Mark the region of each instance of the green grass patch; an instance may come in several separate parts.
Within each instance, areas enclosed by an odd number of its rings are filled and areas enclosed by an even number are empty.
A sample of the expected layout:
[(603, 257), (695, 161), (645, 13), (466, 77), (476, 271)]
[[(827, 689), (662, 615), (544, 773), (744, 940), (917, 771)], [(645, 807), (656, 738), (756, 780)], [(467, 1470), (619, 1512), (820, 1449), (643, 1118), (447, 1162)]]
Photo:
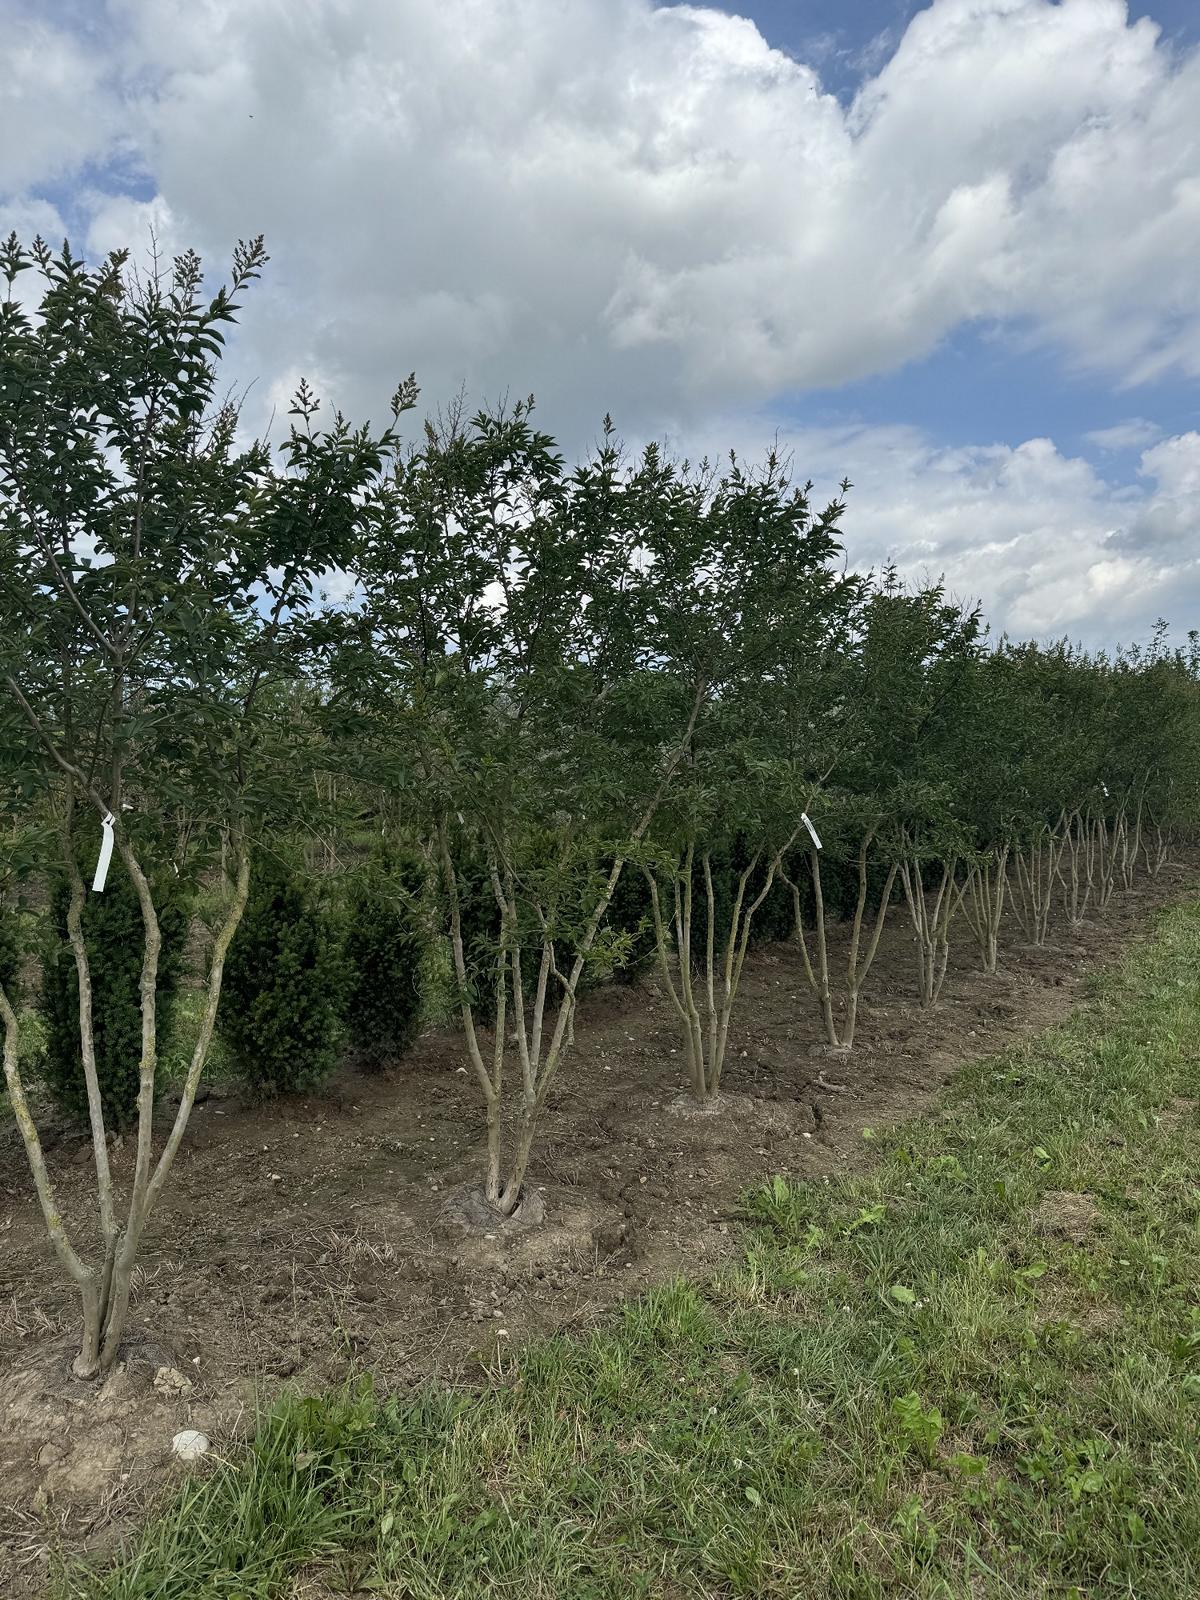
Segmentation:
[[(1095, 985), (1090, 1003), (1062, 1027), (961, 1073), (936, 1116), (871, 1140), (877, 1160), (866, 1175), (812, 1185), (778, 1178), (748, 1198), (743, 1258), (710, 1283), (674, 1282), (629, 1305), (593, 1336), (536, 1343), (474, 1389), (380, 1398), (367, 1389), (278, 1405), (245, 1452), (192, 1483), (108, 1570), (63, 1572), (56, 1594), (82, 1600), (287, 1596), (299, 1568), (316, 1562), (330, 1590), (416, 1600), (507, 1596), (608, 1600), (615, 1596), (936, 1597), (1118, 1596), (1179, 1600), (1200, 1594), (1200, 1121), (1189, 1101), (1200, 1095), (1200, 907), (1164, 916), (1155, 938)], [(1075, 1196), (1071, 1236), (1044, 1219), (1059, 1191)]]

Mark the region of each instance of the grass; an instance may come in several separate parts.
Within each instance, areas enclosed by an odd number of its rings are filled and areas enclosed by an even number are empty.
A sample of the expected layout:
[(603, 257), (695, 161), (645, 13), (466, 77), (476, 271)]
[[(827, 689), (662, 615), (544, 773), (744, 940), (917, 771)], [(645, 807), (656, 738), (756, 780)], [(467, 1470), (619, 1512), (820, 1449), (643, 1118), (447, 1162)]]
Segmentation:
[[(61, 1572), (55, 1594), (75, 1600), (151, 1600), (291, 1596), (300, 1573), (319, 1573), (327, 1590), (415, 1600), (509, 1596), (530, 1600), (608, 1600), (621, 1596), (934, 1597), (1124, 1596), (1178, 1600), (1200, 1593), (1200, 1120), (1187, 1101), (1200, 1095), (1200, 906), (1163, 917), (1154, 939), (1093, 985), (1091, 1001), (1060, 1029), (964, 1071), (934, 1117), (873, 1139), (876, 1160), (867, 1174), (815, 1185), (777, 1179), (748, 1198), (742, 1256), (712, 1282), (675, 1282), (631, 1304), (590, 1338), (551, 1340), (502, 1356), (477, 1387), (379, 1398), (367, 1388), (277, 1405), (244, 1452), (188, 1484), (175, 1504), (146, 1527), (112, 1567)], [(1046, 1196), (1062, 1191), (1091, 1197), (1091, 1229), (1075, 1241), (1038, 1220)]]

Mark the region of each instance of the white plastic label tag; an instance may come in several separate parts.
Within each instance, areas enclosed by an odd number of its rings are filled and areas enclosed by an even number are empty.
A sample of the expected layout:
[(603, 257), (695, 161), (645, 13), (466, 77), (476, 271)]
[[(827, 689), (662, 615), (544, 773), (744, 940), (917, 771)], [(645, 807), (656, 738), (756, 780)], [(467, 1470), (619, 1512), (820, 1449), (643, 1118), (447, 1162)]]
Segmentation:
[(105, 886), (114, 844), (114, 834), (113, 830), (114, 816), (109, 811), (102, 820), (103, 835), (92, 885), (93, 892), (102, 892)]
[(812, 839), (815, 847), (818, 851), (822, 849), (822, 844), (813, 824), (806, 813), (802, 812), (801, 819)]

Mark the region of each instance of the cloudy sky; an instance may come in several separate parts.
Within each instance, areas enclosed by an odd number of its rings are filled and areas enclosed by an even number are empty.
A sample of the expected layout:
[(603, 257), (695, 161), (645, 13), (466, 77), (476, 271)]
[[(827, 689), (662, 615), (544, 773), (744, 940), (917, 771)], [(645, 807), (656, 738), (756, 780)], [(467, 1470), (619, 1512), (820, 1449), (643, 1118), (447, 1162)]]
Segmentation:
[(383, 418), (394, 381), (415, 368), (430, 407), (464, 386), (477, 399), (536, 392), (541, 420), (571, 454), (586, 450), (607, 410), (630, 443), (665, 437), (679, 454), (761, 449), (777, 435), (822, 493), (846, 474), (855, 482), (845, 536), (855, 566), (894, 558), (912, 575), (940, 574), (1011, 632), (1108, 644), (1142, 634), (1163, 614), (1179, 637), (1200, 620), (1200, 3), (1190, 0), (747, 0), (744, 6), (655, 5), (652, 0), (0, 0), (0, 225), (100, 253), (118, 245), (198, 248), (216, 267), (239, 237), (265, 232), (273, 261), (248, 303), (232, 361), (257, 427), (303, 372), (354, 419)]

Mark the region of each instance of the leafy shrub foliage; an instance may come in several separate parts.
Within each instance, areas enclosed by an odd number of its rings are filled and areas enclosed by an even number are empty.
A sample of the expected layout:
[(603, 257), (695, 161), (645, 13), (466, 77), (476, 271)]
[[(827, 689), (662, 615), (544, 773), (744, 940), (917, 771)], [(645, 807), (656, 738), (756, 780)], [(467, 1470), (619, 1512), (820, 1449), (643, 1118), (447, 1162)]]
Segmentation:
[(21, 951), (16, 912), (9, 906), (0, 901), (0, 988), (4, 989), (15, 1008), (17, 1001), (16, 989), (20, 973)]
[[(93, 1033), (97, 1074), (106, 1124), (119, 1130), (129, 1127), (136, 1118), (142, 1038), (140, 987), (145, 932), (135, 887), (118, 856), (114, 857), (103, 893), (87, 893), (81, 917), (91, 976)], [(43, 972), (43, 1004), (46, 1028), (45, 1082), (55, 1104), (71, 1121), (85, 1126), (88, 1119), (87, 1093), (81, 1055), (78, 978), (74, 954), (68, 938), (67, 915), (70, 893), (64, 872), (53, 879)], [(157, 1033), (160, 1048), (169, 1034), (183, 966), (187, 916), (181, 896), (165, 875), (153, 888), (161, 938), (158, 974)]]
[(424, 869), (418, 858), (387, 856), (363, 875), (351, 895), (344, 949), (346, 974), (345, 1019), (356, 1061), (368, 1070), (380, 1070), (395, 1061), (410, 1046), (420, 1024), (423, 1001), (421, 978), (426, 943), (419, 908), (424, 889)]
[(316, 1087), (328, 1078), (338, 1063), (342, 1034), (340, 1015), (346, 977), (335, 920), (309, 881), (275, 861), (262, 861), (241, 924), (230, 947), (221, 1000), (219, 1022), (234, 1073), (242, 1082), (260, 1092), (298, 1092)]
[(626, 863), (618, 882), (606, 918), (608, 930), (621, 937), (622, 959), (612, 969), (612, 979), (622, 983), (633, 983), (653, 966), (655, 958), (655, 938), (650, 893), (643, 873), (635, 863)]

